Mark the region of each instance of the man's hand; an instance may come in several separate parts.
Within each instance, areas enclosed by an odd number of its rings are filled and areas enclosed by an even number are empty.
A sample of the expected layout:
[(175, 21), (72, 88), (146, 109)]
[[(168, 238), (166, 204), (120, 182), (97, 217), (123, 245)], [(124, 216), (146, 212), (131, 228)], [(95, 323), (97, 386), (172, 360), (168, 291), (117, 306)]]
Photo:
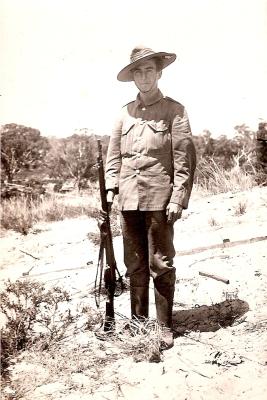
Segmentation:
[(111, 210), (115, 194), (113, 190), (108, 190), (107, 193), (107, 197), (106, 195), (108, 206), (109, 211)]
[(174, 222), (181, 218), (183, 209), (183, 207), (178, 204), (174, 203), (169, 203), (166, 208), (167, 222), (170, 224), (174, 224)]
[[(106, 196), (108, 208), (108, 212), (110, 212), (112, 207), (113, 201), (115, 195), (114, 191), (110, 190), (108, 190)], [(100, 210), (100, 224), (105, 222), (105, 221), (107, 217), (107, 212), (106, 212), (101, 209)]]

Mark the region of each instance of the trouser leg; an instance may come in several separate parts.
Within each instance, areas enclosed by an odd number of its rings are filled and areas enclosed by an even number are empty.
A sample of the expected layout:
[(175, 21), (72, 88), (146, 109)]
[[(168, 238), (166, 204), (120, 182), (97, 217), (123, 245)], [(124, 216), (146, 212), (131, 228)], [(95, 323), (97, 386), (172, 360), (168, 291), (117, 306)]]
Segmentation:
[(153, 211), (149, 212), (133, 211), (126, 211), (121, 213), (121, 218), (124, 246), (124, 259), (127, 270), (127, 275), (130, 279), (131, 308), (132, 316), (143, 317), (148, 317), (148, 306), (149, 276), (153, 276), (157, 317), (159, 323), (167, 327), (171, 327), (172, 321), (172, 312), (175, 283), (175, 269), (173, 265), (173, 258), (175, 254), (175, 250), (173, 244), (173, 225), (167, 224), (165, 211)]
[(172, 319), (173, 301), (175, 289), (175, 271), (171, 271), (164, 274), (154, 279), (154, 287), (155, 299), (157, 318), (158, 322), (162, 328), (161, 345), (161, 349), (164, 350), (171, 348), (174, 344), (174, 341), (172, 329)]
[(162, 349), (166, 349), (172, 347), (174, 343), (173, 339), (173, 335), (170, 330), (172, 326), (172, 315), (176, 276), (173, 264), (173, 258), (175, 255), (175, 251), (173, 243), (173, 235), (174, 237), (173, 225), (167, 224), (165, 212), (152, 212), (147, 216), (149, 251), (149, 256), (150, 274), (152, 275), (154, 282), (154, 289), (156, 310), (158, 323), (163, 327), (168, 329), (164, 329), (162, 337)]
[(130, 282), (131, 316), (139, 318), (147, 318), (149, 313), (148, 309), (149, 303), (149, 281), (150, 277), (149, 273), (148, 254), (148, 243), (146, 231), (145, 216), (145, 212), (135, 211), (126, 211), (121, 213), (121, 223), (123, 236), (124, 250), (124, 260), (127, 270), (126, 276), (129, 276)]
[(161, 211), (152, 211), (146, 213), (146, 221), (148, 241), (149, 263), (150, 274), (154, 280), (155, 279), (166, 273), (170, 272), (175, 271), (175, 267), (173, 265), (173, 259), (175, 255), (175, 251), (173, 243), (174, 233), (173, 225), (167, 223), (167, 219), (165, 210)]
[(154, 288), (156, 309), (157, 315), (157, 319), (160, 325), (165, 326), (172, 329), (172, 318), (173, 302), (175, 287), (175, 271), (171, 271), (164, 274), (154, 279)]

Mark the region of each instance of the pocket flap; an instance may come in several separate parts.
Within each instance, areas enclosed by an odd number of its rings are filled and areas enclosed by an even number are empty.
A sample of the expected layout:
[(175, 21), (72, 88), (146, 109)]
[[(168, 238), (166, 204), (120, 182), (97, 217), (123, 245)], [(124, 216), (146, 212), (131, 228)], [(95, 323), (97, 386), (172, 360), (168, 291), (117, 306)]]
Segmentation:
[(128, 121), (130, 122), (125, 123), (122, 128), (122, 135), (124, 135), (128, 134), (129, 131), (134, 127), (135, 123), (132, 121)]
[(154, 132), (164, 132), (168, 131), (169, 128), (164, 121), (154, 122), (155, 121), (150, 121), (149, 120), (148, 125)]

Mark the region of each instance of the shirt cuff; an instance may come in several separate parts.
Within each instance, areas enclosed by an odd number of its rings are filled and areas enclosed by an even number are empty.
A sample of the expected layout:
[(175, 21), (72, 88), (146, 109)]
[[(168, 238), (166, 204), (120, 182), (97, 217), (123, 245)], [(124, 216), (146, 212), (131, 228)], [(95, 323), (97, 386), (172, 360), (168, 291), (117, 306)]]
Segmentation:
[(187, 208), (187, 205), (185, 205), (185, 190), (181, 190), (177, 191), (174, 190), (171, 196), (170, 201), (172, 203), (178, 204), (179, 205), (184, 208)]

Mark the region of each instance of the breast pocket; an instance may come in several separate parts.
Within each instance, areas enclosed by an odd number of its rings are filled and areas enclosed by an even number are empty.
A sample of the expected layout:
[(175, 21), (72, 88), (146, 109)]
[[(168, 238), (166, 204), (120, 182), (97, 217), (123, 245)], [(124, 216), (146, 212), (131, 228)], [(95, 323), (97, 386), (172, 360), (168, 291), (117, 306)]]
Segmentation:
[(134, 127), (135, 123), (133, 121), (129, 122), (131, 121), (124, 123), (122, 128), (121, 143), (121, 154), (122, 156), (126, 154), (127, 153), (131, 153), (132, 148), (133, 132)]
[(159, 121), (161, 122), (148, 122), (147, 124), (148, 128), (147, 141), (147, 150), (149, 154), (149, 152), (158, 153), (165, 153), (170, 151), (171, 147), (171, 136), (168, 124), (167, 124), (163, 121)]

